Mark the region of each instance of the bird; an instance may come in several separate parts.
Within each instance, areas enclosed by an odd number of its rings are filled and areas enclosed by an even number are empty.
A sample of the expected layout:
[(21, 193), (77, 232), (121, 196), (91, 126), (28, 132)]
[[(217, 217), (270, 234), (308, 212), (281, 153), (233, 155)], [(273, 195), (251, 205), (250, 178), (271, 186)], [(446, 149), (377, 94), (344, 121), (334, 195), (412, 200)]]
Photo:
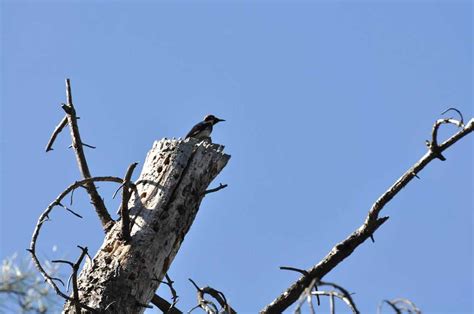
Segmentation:
[(213, 129), (213, 126), (218, 123), (226, 120), (218, 118), (217, 117), (211, 114), (204, 116), (204, 120), (196, 124), (188, 133), (185, 138), (192, 138), (200, 140), (209, 140), (210, 142), (210, 135)]

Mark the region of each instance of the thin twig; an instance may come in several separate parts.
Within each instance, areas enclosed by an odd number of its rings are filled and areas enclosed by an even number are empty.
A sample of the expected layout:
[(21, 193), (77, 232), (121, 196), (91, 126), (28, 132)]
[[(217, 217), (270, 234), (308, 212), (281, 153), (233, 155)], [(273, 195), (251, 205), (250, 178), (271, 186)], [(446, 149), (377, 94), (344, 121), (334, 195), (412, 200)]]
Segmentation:
[(335, 301), (334, 299), (335, 293), (331, 293), (330, 298), (330, 312), (331, 314), (335, 314)]
[(285, 266), (280, 266), (279, 268), (282, 270), (287, 270), (294, 271), (300, 273), (304, 275), (308, 275), (309, 273), (305, 270), (297, 268)]
[(377, 313), (380, 314), (381, 312), (382, 307), (384, 303), (388, 304), (394, 311), (397, 314), (402, 314), (402, 311), (394, 304), (389, 300), (384, 300), (379, 304)]
[(84, 218), (81, 215), (75, 212), (61, 203), (58, 203), (57, 205), (63, 208), (68, 211), (74, 215), (79, 218)]
[(172, 295), (172, 298), (173, 302), (168, 310), (170, 310), (175, 307), (176, 303), (178, 302), (179, 298), (175, 289), (173, 285), (174, 283), (174, 281), (172, 281), (168, 274), (165, 274), (166, 282), (162, 281), (161, 282), (167, 285), (169, 288)]
[[(287, 270), (294, 271), (306, 276), (307, 275), (309, 275), (309, 273), (305, 270), (297, 268), (285, 266), (280, 266), (279, 268), (282, 270)], [(318, 291), (318, 288), (316, 280), (315, 280), (313, 284), (315, 290)], [(320, 304), (320, 300), (319, 295), (316, 295), (318, 307)]]
[(176, 302), (177, 304), (179, 298), (175, 289), (173, 285), (175, 283), (171, 279), (168, 274), (165, 274), (166, 281), (159, 280), (159, 279), (155, 277), (151, 280), (157, 281), (164, 284), (168, 286), (172, 295), (172, 297), (173, 303), (171, 304), (162, 298), (155, 294), (154, 298), (156, 303), (154, 303), (152, 298), (152, 303), (154, 304), (158, 307), (165, 313), (181, 313), (181, 311), (176, 309), (175, 308)]
[(464, 118), (460, 110), (459, 110), (455, 108), (451, 107), (452, 108), (449, 108), (440, 114), (443, 115), (450, 111), (455, 111), (460, 117), (460, 122), (462, 126), (464, 123)]
[[(72, 100), (72, 96), (70, 80), (66, 78), (66, 90), (67, 104), (63, 104), (62, 107), (65, 112), (70, 129), (72, 141), (72, 145), (74, 149), (78, 165), (83, 178), (85, 179), (91, 177), (91, 175), (83, 149), (83, 143), (81, 139), (77, 122), (76, 112)], [(107, 232), (113, 226), (113, 221), (105, 206), (104, 202), (97, 191), (97, 189), (93, 183), (88, 183), (85, 187), (89, 195), (91, 201), (101, 222), (104, 231)]]
[(77, 261), (73, 266), (72, 282), (73, 284), (73, 293), (74, 299), (78, 301), (78, 303), (75, 304), (76, 308), (76, 313), (81, 313), (81, 307), (79, 306), (79, 293), (77, 279), (77, 275), (80, 265), (81, 264), (83, 259), (88, 252), (88, 251), (87, 247), (83, 248), (79, 246), (78, 246), (82, 251), (81, 255)]
[[(81, 313), (81, 308), (88, 310), (92, 310), (89, 307), (80, 303), (78, 286), (77, 281), (77, 274), (82, 261), (87, 254), (88, 256), (88, 251), (87, 247), (77, 246), (82, 250), (81, 254), (75, 264), (66, 260), (53, 260), (52, 263), (61, 263), (69, 265), (72, 269), (72, 273), (70, 279), (72, 278), (73, 288), (73, 299), (67, 299), (75, 305), (75, 313)], [(69, 285), (69, 279), (68, 281), (68, 287)]]
[(96, 147), (85, 143), (83, 142), (82, 141), (82, 145), (92, 149), (96, 149)]
[[(399, 304), (401, 304), (405, 305), (408, 309), (416, 314), (421, 314), (421, 310), (410, 300), (402, 298), (397, 299), (390, 301), (397, 306), (399, 306)], [(462, 118), (462, 115), (461, 116)]]
[(206, 293), (211, 296), (218, 302), (222, 309), (223, 309), (229, 314), (235, 314), (236, 312), (228, 303), (224, 294), (220, 291), (208, 286), (201, 288), (190, 278), (188, 280), (192, 283), (197, 290), (198, 307), (200, 307), (206, 312), (210, 311), (214, 313), (218, 312), (217, 308), (213, 302), (205, 299), (204, 297)]
[(353, 300), (350, 293), (345, 289), (341, 286), (334, 283), (319, 281), (317, 283), (318, 286), (331, 286), (336, 289), (337, 289), (341, 292), (344, 297), (343, 301), (344, 300), (355, 314), (356, 314), (360, 313), (357, 308), (354, 301)]
[(203, 195), (207, 195), (207, 194), (216, 192), (227, 187), (229, 185), (220, 183), (218, 187), (211, 189), (209, 189), (203, 192)]
[[(319, 296), (330, 296), (330, 313), (335, 313), (335, 309), (334, 296), (344, 301), (354, 314), (360, 314), (349, 292), (340, 286), (336, 284), (327, 282), (321, 282), (316, 277), (311, 283), (304, 291), (299, 298), (295, 311), (295, 313), (301, 312), (301, 308), (304, 303), (305, 299), (306, 299), (310, 307), (311, 312), (315, 311), (314, 310), (311, 297), (314, 296), (319, 300)], [(315, 288), (318, 286), (330, 286), (340, 291), (322, 291)]]
[[(121, 217), (121, 233), (122, 239), (126, 242), (130, 240), (130, 217), (128, 211), (128, 204), (131, 194), (129, 187), (127, 186), (124, 186), (122, 190), (122, 194)], [(123, 184), (127, 185), (130, 180), (134, 170), (138, 163), (132, 163), (128, 168), (123, 180)]]
[(67, 124), (68, 122), (67, 116), (66, 115), (56, 127), (51, 136), (48, 142), (45, 151), (46, 149), (46, 153), (54, 149), (52, 147), (53, 145), (55, 140), (58, 135)]
[[(328, 296), (330, 297), (330, 302), (332, 302), (333, 304), (333, 308), (330, 311), (330, 313), (332, 313), (331, 311), (334, 311), (335, 311), (334, 306), (335, 308), (334, 297), (336, 297), (341, 300), (350, 308), (353, 313), (356, 313), (356, 309), (353, 308), (351, 304), (348, 300), (343, 294), (336, 291), (313, 291), (312, 293), (313, 295)], [(330, 309), (331, 309), (331, 303), (330, 304)]]
[[(96, 147), (85, 143), (81, 143), (82, 146), (85, 146), (92, 149), (96, 149)], [(73, 144), (72, 144), (68, 146), (69, 150), (71, 148), (73, 148)]]
[[(354, 250), (374, 233), (389, 217), (379, 217), (380, 212), (390, 200), (394, 197), (423, 169), (433, 160), (439, 157), (437, 153), (430, 149), (423, 157), (402, 175), (372, 206), (364, 223), (355, 231), (344, 240), (333, 247), (331, 251), (317, 264), (308, 270), (309, 275), (301, 277), (271, 303), (264, 308), (260, 313), (279, 313), (285, 310), (298, 299), (301, 294), (314, 278), (322, 278), (346, 258), (351, 255)], [(471, 119), (462, 129), (438, 146), (438, 153), (442, 152), (470, 133), (474, 130), (474, 119)], [(437, 126), (438, 120), (435, 124)]]

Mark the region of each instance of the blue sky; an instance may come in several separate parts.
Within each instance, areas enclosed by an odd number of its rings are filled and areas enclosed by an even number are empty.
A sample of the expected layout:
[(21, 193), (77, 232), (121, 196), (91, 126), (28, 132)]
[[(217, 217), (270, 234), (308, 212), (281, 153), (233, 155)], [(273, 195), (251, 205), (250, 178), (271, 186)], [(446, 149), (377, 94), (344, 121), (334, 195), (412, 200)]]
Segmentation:
[[(52, 131), (63, 115), (60, 104), (65, 101), (64, 78), (71, 77), (82, 137), (86, 143), (97, 146), (97, 150), (86, 150), (92, 174), (122, 176), (130, 162), (142, 162), (155, 139), (182, 136), (208, 112), (228, 120), (215, 128), (213, 140), (224, 145), (233, 158), (212, 186), (227, 182), (228, 188), (207, 197), (170, 270), (180, 297), (179, 308), (188, 311), (195, 303), (195, 293), (186, 278), (221, 289), (238, 312), (251, 313), (263, 308), (296, 279), (296, 274), (277, 270), (282, 264), (306, 269), (320, 260), (330, 249), (360, 225), (374, 200), (426, 151), (424, 141), (429, 138), (432, 124), (447, 107), (456, 106), (468, 118), (473, 116), (472, 4), (468, 1), (337, 1), (264, 1), (202, 2), (8, 1), (3, 0), (1, 10), (1, 259), (15, 252), (25, 252), (39, 213), (68, 185), (79, 178), (68, 132), (60, 135), (53, 151), (47, 154), (43, 150)], [(373, 313), (380, 300), (406, 296), (427, 313), (469, 313), (473, 311), (473, 144), (471, 135), (447, 151), (447, 162), (433, 161), (382, 213), (392, 218), (375, 234), (376, 244), (367, 242), (325, 278), (349, 289), (363, 313)], [(76, 245), (87, 245), (93, 253), (102, 243), (102, 230), (84, 194), (76, 193), (73, 208), (85, 216), (82, 221), (58, 208), (41, 235), (39, 252), (43, 258), (77, 257)], [(116, 186), (102, 185), (99, 190), (113, 213), (119, 205), (110, 198)], [(440, 132), (445, 138), (456, 128), (449, 126)], [(164, 286), (159, 293), (168, 295)]]

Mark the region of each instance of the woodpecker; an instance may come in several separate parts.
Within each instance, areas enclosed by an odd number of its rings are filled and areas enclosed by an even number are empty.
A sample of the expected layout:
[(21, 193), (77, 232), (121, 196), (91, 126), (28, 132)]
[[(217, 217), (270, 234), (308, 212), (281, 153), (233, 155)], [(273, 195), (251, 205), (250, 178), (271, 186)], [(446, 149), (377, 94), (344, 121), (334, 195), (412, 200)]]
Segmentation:
[(224, 121), (226, 120), (220, 119), (218, 118), (213, 115), (208, 115), (204, 117), (204, 120), (196, 124), (189, 132), (186, 136), (185, 138), (194, 138), (200, 140), (210, 140), (210, 135), (213, 129), (213, 125), (217, 124), (219, 122)]

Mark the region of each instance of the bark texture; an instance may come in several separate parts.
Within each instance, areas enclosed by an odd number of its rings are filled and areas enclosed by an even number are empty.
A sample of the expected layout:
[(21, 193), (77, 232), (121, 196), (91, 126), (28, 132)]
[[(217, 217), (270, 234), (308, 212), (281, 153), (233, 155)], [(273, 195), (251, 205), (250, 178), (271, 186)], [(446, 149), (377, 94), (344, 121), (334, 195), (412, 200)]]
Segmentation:
[[(116, 223), (106, 236), (102, 245), (92, 262), (87, 261), (78, 279), (79, 295), (81, 303), (86, 304), (99, 312), (112, 313), (142, 313), (150, 302), (154, 294), (175, 256), (197, 213), (205, 191), (210, 183), (226, 165), (230, 156), (223, 153), (223, 146), (197, 141), (193, 139), (181, 140), (164, 140), (154, 142), (153, 148), (149, 151), (140, 176), (136, 183), (137, 187), (129, 202), (131, 226), (131, 238), (127, 243), (120, 239), (121, 222)], [(63, 310), (67, 313), (75, 313), (75, 307), (68, 301)]]

